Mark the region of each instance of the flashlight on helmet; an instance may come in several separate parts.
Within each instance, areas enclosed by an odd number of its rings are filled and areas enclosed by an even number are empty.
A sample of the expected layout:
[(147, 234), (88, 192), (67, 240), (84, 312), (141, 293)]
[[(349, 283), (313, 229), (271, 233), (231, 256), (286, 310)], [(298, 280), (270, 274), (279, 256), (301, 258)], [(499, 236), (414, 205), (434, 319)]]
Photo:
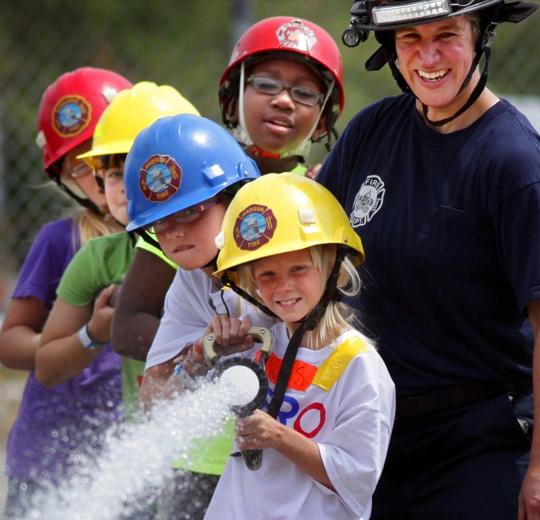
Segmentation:
[(360, 1), (354, 3), (351, 9), (351, 16), (350, 23), (347, 29), (345, 29), (342, 35), (342, 41), (346, 47), (354, 47), (367, 40), (369, 34), (368, 31), (362, 28), (358, 27), (361, 15), (366, 13), (365, 1)]
[[(222, 361), (218, 357), (214, 349), (215, 335), (211, 333), (204, 338), (203, 349), (206, 360), (215, 370), (215, 378), (232, 390), (234, 401), (231, 405), (231, 410), (237, 417), (246, 417), (250, 415), (265, 403), (268, 387), (268, 381), (264, 369), (264, 363), (268, 356), (271, 346), (271, 334), (267, 329), (260, 327), (251, 327), (247, 332), (262, 343), (260, 362), (256, 362), (241, 356), (232, 357)], [(262, 450), (242, 450), (241, 454), (248, 469), (257, 470), (262, 464)]]
[(358, 46), (361, 43), (367, 40), (368, 36), (368, 32), (355, 26), (352, 22), (347, 29), (346, 28), (342, 35), (342, 40), (345, 45), (350, 48)]

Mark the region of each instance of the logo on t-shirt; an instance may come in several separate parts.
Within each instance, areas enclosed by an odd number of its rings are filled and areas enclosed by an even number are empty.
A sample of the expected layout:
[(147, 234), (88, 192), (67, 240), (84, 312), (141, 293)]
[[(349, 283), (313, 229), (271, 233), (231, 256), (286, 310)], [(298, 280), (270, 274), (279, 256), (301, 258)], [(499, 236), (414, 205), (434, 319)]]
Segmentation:
[(91, 106), (85, 98), (75, 95), (65, 96), (58, 101), (53, 111), (53, 128), (61, 137), (71, 137), (77, 135), (89, 124), (91, 116)]
[(383, 203), (385, 191), (384, 183), (380, 177), (376, 175), (370, 175), (365, 180), (361, 186), (354, 200), (353, 207), (350, 217), (350, 222), (354, 228), (367, 224), (380, 209)]
[(271, 209), (263, 205), (253, 204), (244, 209), (237, 217), (234, 227), (234, 238), (237, 245), (240, 249), (251, 251), (257, 249), (268, 242), (274, 234), (277, 224), (277, 220)]
[(171, 196), (177, 192), (180, 186), (182, 175), (182, 170), (179, 164), (170, 156), (157, 154), (150, 157), (144, 164), (139, 173), (139, 186), (145, 198), (152, 202), (162, 202), (168, 200)]

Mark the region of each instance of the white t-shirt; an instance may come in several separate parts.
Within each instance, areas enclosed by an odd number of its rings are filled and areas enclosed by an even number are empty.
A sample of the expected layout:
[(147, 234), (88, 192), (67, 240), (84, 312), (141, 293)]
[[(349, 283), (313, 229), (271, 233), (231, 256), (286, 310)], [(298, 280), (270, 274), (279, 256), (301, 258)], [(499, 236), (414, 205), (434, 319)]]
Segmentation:
[(243, 300), (233, 290), (220, 288), (215, 280), (201, 270), (185, 271), (179, 268), (166, 295), (164, 306), (164, 312), (157, 332), (147, 356), (145, 370), (173, 359), (188, 345), (200, 338), (213, 317), (217, 314), (228, 314), (234, 317), (242, 317), (249, 316), (254, 326), (271, 327), (274, 321), (258, 309)]
[[(384, 363), (375, 349), (364, 343), (356, 331), (349, 331), (340, 336), (333, 344), (318, 350), (299, 348), (296, 360), (298, 366), (290, 380), (298, 382), (295, 389), (288, 387), (278, 420), (313, 439), (318, 445), (325, 468), (336, 492), (315, 481), (288, 459), (273, 449), (264, 449), (262, 466), (256, 471), (248, 470), (241, 457), (231, 457), (219, 482), (205, 518), (209, 520), (216, 519), (240, 520), (269, 519), (278, 520), (323, 518), (334, 519), (370, 519), (372, 496), (381, 473), (388, 448), (395, 410), (395, 388)], [(281, 323), (272, 328), (274, 362), (282, 360), (288, 341), (285, 326)], [(266, 370), (270, 380), (270, 391), (275, 387), (270, 376), (272, 362), (270, 358)], [(333, 354), (332, 360), (323, 364)]]

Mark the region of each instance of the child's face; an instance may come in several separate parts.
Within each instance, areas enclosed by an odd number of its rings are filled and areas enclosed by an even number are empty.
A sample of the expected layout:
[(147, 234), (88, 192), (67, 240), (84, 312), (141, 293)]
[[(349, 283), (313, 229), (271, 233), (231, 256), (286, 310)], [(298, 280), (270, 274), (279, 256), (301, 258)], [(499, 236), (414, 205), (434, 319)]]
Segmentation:
[(253, 273), (258, 293), (264, 304), (282, 320), (288, 324), (293, 324), (304, 318), (318, 303), (323, 293), (323, 280), (320, 270), (315, 267), (308, 249), (271, 256), (254, 262)]
[(227, 206), (224, 202), (217, 201), (216, 203), (194, 214), (190, 213), (189, 222), (182, 222), (182, 218), (175, 220), (175, 214), (161, 221), (163, 230), (155, 229), (157, 237), (164, 254), (181, 268), (188, 271), (204, 267), (216, 256), (217, 250), (214, 239), (220, 231), (222, 222)]
[[(244, 116), (247, 131), (255, 145), (266, 151), (274, 153), (284, 153), (295, 148), (309, 137), (321, 109), (319, 101), (312, 107), (293, 100), (290, 93), (287, 89), (283, 89), (279, 94), (271, 95), (259, 92), (249, 83), (244, 91)], [(270, 59), (255, 66), (248, 77), (259, 76), (267, 77), (278, 80), (291, 87), (299, 86), (324, 94), (323, 86), (317, 75), (309, 68), (295, 61), (286, 59)], [(323, 131), (319, 130), (317, 135)]]
[(107, 205), (112, 216), (121, 224), (126, 225), (129, 221), (127, 210), (128, 202), (125, 193), (123, 174), (124, 166), (124, 160), (120, 161), (113, 161), (109, 167), (99, 172), (103, 180)]
[(63, 161), (61, 177), (63, 181), (74, 182), (86, 195), (90, 201), (96, 205), (102, 212), (107, 212), (107, 206), (103, 190), (99, 187), (94, 178), (93, 171), (83, 160), (77, 158), (77, 156), (90, 150), (91, 141), (86, 141), (67, 153)]

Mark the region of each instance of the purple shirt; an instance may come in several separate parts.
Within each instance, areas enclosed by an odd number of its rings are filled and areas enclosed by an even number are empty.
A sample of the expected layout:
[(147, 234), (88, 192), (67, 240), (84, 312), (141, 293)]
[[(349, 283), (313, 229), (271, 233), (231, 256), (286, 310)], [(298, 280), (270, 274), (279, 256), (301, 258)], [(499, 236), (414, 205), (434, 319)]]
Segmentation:
[[(112, 351), (111, 345), (106, 345), (100, 351), (95, 360), (79, 374), (68, 381), (51, 388), (44, 387), (36, 380), (34, 371), (30, 372), (23, 395), (17, 418), (8, 437), (6, 468), (8, 475), (24, 479), (58, 479), (65, 476), (73, 464), (68, 460), (73, 451), (89, 453), (99, 449), (104, 433), (110, 425), (119, 420), (118, 408), (121, 397), (120, 357)], [(37, 236), (26, 258), (12, 297), (17, 298), (35, 297), (45, 302), (47, 308), (51, 308), (56, 297), (56, 289), (64, 271), (78, 248), (79, 242), (77, 224), (71, 219), (64, 219), (45, 224)]]

